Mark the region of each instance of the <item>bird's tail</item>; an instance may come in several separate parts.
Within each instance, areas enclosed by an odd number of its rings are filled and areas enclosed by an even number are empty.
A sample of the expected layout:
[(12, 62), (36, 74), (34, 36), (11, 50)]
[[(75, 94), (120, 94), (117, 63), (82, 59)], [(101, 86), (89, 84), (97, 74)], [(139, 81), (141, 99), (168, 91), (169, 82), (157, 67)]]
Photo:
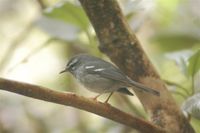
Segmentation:
[(131, 96), (135, 95), (134, 94), (130, 92), (127, 88), (119, 88), (117, 91), (121, 93), (126, 94)]
[(157, 91), (153, 89), (147, 87), (142, 84), (139, 83), (132, 80), (130, 80), (130, 84), (134, 87), (136, 87), (136, 88), (146, 92), (149, 93), (154, 94), (152, 95), (160, 96), (160, 93)]

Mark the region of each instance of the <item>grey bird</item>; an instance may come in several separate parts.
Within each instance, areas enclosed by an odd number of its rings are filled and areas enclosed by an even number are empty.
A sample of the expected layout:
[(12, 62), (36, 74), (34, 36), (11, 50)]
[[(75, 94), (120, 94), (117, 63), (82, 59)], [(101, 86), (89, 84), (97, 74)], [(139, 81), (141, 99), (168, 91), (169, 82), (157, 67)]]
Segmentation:
[(118, 92), (129, 95), (134, 95), (126, 88), (128, 87), (132, 87), (141, 91), (142, 91), (158, 96), (161, 94), (159, 92), (153, 89), (147, 87), (139, 83), (132, 80), (127, 76), (118, 68), (112, 64), (97, 57), (92, 56), (87, 54), (80, 54), (71, 58), (68, 62), (65, 69), (59, 73), (69, 72), (85, 87), (89, 90), (93, 92), (100, 93), (94, 99), (96, 100), (100, 95), (106, 93), (110, 93), (109, 97), (105, 100), (106, 104), (113, 93), (114, 92)]

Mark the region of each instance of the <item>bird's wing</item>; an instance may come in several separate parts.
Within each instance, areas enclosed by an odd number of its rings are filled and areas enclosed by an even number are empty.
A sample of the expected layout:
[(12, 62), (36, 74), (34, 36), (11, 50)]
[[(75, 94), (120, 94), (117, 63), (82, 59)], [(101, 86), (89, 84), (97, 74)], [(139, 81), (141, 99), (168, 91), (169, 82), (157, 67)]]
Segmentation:
[(135, 87), (137, 89), (142, 90), (149, 93), (159, 96), (160, 94), (159, 92), (151, 88), (144, 86), (144, 85), (134, 81), (129, 78), (119, 69), (113, 65), (109, 64), (108, 62), (104, 62), (104, 61), (101, 62), (97, 61), (99, 62), (93, 61), (95, 62), (86, 63), (86, 64), (85, 68), (87, 73), (90, 74), (96, 74), (100, 76), (105, 78), (114, 80), (119, 81), (127, 85), (129, 85)]
[[(111, 63), (105, 62), (101, 62), (101, 63), (94, 61), (95, 62), (86, 63), (85, 67), (88, 74), (97, 74), (101, 76), (102, 77), (103, 77), (114, 80), (119, 81), (126, 83), (128, 82), (128, 80), (126, 76), (123, 72), (113, 65), (109, 64)], [(92, 67), (93, 66), (95, 67)]]

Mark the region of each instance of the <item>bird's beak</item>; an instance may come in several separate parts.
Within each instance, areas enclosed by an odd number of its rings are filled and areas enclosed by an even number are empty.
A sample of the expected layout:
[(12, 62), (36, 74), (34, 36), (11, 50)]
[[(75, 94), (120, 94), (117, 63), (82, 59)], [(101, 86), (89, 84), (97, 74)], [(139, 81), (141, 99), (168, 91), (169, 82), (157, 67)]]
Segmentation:
[(66, 69), (65, 69), (58, 73), (61, 74), (68, 71), (67, 67)]

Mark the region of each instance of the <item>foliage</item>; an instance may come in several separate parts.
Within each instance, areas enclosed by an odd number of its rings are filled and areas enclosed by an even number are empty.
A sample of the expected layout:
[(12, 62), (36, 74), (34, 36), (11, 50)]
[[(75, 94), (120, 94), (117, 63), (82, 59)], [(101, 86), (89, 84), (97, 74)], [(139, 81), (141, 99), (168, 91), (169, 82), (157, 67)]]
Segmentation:
[[(89, 97), (94, 95), (82, 89), (77, 89), (81, 87), (74, 82), (72, 78), (68, 76), (62, 77), (57, 74), (64, 66), (68, 57), (75, 53), (86, 52), (91, 53), (97, 56), (102, 56), (97, 47), (97, 40), (94, 31), (91, 26), (88, 19), (80, 5), (75, 2), (65, 1), (60, 1), (56, 3), (52, 3), (45, 1), (49, 7), (32, 20), (33, 25), (32, 29), (25, 33), (26, 36), (20, 40), (17, 39), (10, 44), (15, 39), (14, 34), (21, 34), (15, 31), (21, 31), (31, 20), (28, 12), (21, 11), (21, 15), (17, 15), (14, 9), (9, 6), (14, 2), (11, 0), (5, 0), (6, 5), (11, 8), (1, 7), (0, 14), (5, 14), (6, 9), (11, 14), (15, 14), (11, 16), (5, 15), (10, 19), (3, 19), (0, 23), (1, 30), (0, 33), (0, 39), (1, 43), (0, 47), (2, 50), (1, 54), (0, 66), (2, 66), (1, 62), (4, 57), (5, 49), (10, 49), (5, 46), (11, 46), (9, 54), (13, 52), (13, 55), (6, 59), (12, 63), (4, 65), (8, 68), (12, 68), (11, 73), (6, 69), (0, 71), (2, 75), (16, 79), (20, 79), (19, 75), (24, 77), (25, 81), (30, 82), (36, 82), (51, 88), (60, 88), (64, 90), (71, 91)], [(187, 0), (182, 1), (178, 0), (171, 1), (165, 0), (161, 0), (149, 1), (153, 6), (154, 12), (148, 10), (148, 14), (143, 12), (149, 5), (145, 5), (146, 1), (140, 3), (139, 0), (132, 1), (128, 0), (123, 0), (121, 3), (124, 10), (128, 9), (128, 19), (138, 23), (134, 23), (130, 22), (131, 27), (136, 27), (140, 37), (141, 42), (147, 41), (149, 45), (144, 45), (145, 50), (147, 50), (150, 57), (154, 62), (161, 76), (167, 84), (174, 97), (180, 105), (188, 106), (187, 101), (197, 94), (200, 87), (198, 83), (200, 64), (200, 52), (199, 48), (200, 42), (200, 25), (199, 10), (199, 6), (198, 2)], [(21, 132), (28, 132), (32, 130), (34, 132), (70, 132), (74, 133), (81, 132), (122, 132), (127, 133), (132, 131), (123, 126), (117, 126), (112, 122), (86, 113), (64, 108), (57, 105), (51, 105), (38, 102), (34, 103), (33, 100), (27, 100), (1, 93), (0, 94), (0, 110), (0, 132), (4, 130), (8, 132), (16, 131)], [(144, 110), (136, 97), (133, 100), (126, 97), (125, 99), (116, 94), (112, 99), (113, 106), (119, 106), (128, 112), (133, 113), (140, 117), (147, 117)], [(200, 121), (193, 116), (191, 122), (197, 131), (200, 131), (199, 125)], [(32, 10), (36, 10), (35, 4), (25, 0), (18, 0), (19, 3), (29, 3)], [(142, 21), (135, 20), (138, 12), (142, 15)], [(21, 123), (25, 123), (26, 129), (18, 129)], [(191, 105), (197, 103), (200, 99), (195, 99), (195, 101), (189, 104), (193, 107), (200, 107)], [(16, 117), (9, 118), (10, 114), (16, 114)], [(52, 38), (56, 38), (53, 42), (49, 42)], [(185, 111), (188, 113), (192, 115), (191, 111)], [(12, 76), (18, 72), (18, 76)], [(47, 46), (46, 42), (52, 44)], [(21, 20), (23, 15), (25, 20)], [(20, 46), (16, 47), (17, 42)], [(131, 7), (137, 4), (137, 7)], [(13, 21), (14, 18), (19, 20)], [(2, 28), (7, 26), (7, 29)], [(25, 6), (27, 4), (20, 4)], [(16, 7), (17, 11), (20, 9)], [(73, 88), (77, 90), (70, 90)]]
[(199, 50), (191, 56), (188, 60), (188, 72), (189, 76), (190, 76), (194, 77), (195, 75), (195, 73), (196, 75), (200, 68), (200, 50)]
[(77, 5), (73, 4), (69, 2), (68, 2), (63, 1), (59, 2), (53, 6), (46, 9), (44, 13), (44, 15), (45, 15), (53, 19), (56, 19), (62, 21), (66, 23), (69, 23), (78, 27), (82, 30), (84, 30), (88, 28), (89, 24), (89, 22), (86, 16), (86, 15), (81, 7)]

